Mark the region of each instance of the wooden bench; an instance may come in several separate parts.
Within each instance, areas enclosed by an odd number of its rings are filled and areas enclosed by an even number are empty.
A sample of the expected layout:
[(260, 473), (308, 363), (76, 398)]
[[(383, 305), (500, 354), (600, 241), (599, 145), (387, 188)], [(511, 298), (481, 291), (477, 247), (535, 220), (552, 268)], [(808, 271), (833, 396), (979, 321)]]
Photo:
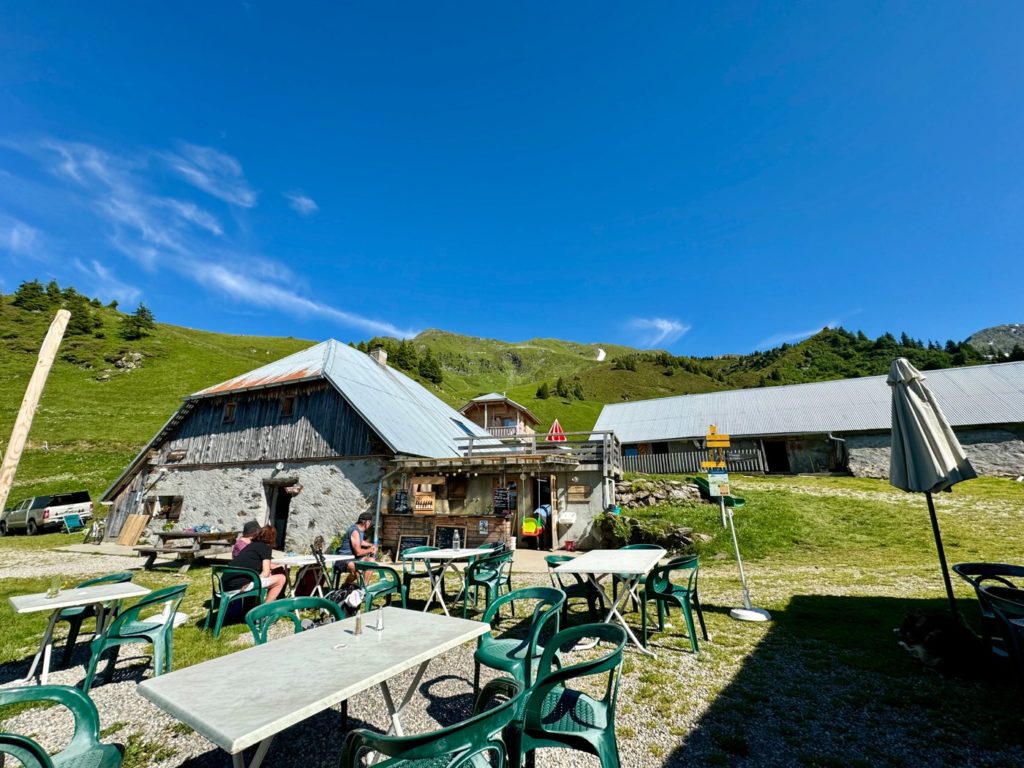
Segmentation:
[(140, 556), (146, 555), (147, 559), (144, 565), (145, 570), (149, 570), (153, 568), (159, 555), (171, 556), (175, 559), (171, 562), (181, 563), (179, 569), (179, 574), (183, 575), (187, 573), (191, 565), (197, 560), (212, 556), (232, 552), (232, 545), (196, 547), (175, 546), (168, 544), (161, 545), (141, 545), (133, 548)]

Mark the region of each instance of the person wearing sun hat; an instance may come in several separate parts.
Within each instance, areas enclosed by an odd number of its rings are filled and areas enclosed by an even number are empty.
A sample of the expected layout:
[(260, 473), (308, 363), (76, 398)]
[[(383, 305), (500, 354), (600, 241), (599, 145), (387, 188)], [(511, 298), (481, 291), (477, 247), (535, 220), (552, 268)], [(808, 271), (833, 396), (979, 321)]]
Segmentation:
[(243, 526), (241, 535), (236, 540), (233, 546), (232, 553), (232, 558), (237, 557), (242, 550), (251, 543), (253, 536), (259, 531), (260, 527), (255, 521), (251, 520), (246, 522)]

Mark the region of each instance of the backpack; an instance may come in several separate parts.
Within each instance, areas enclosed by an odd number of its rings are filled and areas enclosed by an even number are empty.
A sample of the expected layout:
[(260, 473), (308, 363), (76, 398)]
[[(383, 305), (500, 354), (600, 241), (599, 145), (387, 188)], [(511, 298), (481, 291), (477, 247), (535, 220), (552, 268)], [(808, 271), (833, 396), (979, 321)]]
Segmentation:
[(339, 605), (346, 616), (354, 616), (362, 610), (365, 594), (363, 589), (359, 588), (357, 584), (354, 583), (329, 592), (324, 595), (325, 599), (332, 601)]

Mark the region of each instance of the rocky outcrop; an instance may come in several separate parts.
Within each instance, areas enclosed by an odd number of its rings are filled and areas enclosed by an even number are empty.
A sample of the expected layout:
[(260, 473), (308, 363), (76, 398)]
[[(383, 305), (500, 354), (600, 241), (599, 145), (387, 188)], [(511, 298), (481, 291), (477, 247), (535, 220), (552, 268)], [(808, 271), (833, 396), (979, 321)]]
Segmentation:
[(615, 503), (625, 509), (646, 507), (666, 503), (681, 503), (702, 500), (698, 488), (694, 485), (675, 480), (646, 478), (641, 480), (623, 481), (617, 482), (615, 488)]
[(606, 512), (597, 517), (595, 529), (599, 532), (603, 546), (616, 548), (631, 544), (656, 544), (673, 553), (684, 553), (692, 551), (694, 540), (694, 533), (692, 528), (672, 524), (657, 520), (640, 520), (625, 515)]

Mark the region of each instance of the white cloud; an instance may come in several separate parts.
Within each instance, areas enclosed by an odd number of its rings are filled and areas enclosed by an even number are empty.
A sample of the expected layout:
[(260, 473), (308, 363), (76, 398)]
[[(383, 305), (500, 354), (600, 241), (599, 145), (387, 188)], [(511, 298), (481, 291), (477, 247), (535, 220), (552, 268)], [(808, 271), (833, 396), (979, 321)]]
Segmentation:
[(87, 266), (81, 260), (75, 259), (75, 265), (79, 271), (91, 278), (94, 282), (89, 292), (107, 299), (116, 299), (120, 305), (137, 303), (142, 294), (141, 290), (118, 279), (108, 267), (96, 260), (91, 260)]
[(14, 217), (0, 215), (0, 251), (5, 251), (14, 256), (26, 256), (32, 258), (39, 258), (43, 252), (43, 239), (39, 230)]
[[(248, 207), (255, 204), (255, 194), (245, 182), (238, 161), (213, 149), (184, 145), (178, 155), (148, 153), (141, 159), (121, 157), (91, 145), (50, 140), (30, 146), (15, 147), (48, 167), (66, 186), (51, 190), (51, 197), (64, 207), (82, 209), (92, 217), (88, 228), (102, 233), (108, 244), (152, 272), (172, 272), (205, 290), (211, 289), (249, 307), (277, 310), (294, 316), (319, 316), (343, 326), (404, 338), (416, 335), (416, 329), (402, 329), (386, 321), (349, 312), (302, 295), (303, 280), (284, 263), (242, 250), (216, 217), (192, 201), (154, 194), (147, 172), (152, 157), (164, 162), (177, 157), (182, 167), (179, 171), (197, 186), (230, 203)], [(141, 289), (118, 280), (108, 265), (94, 260), (87, 265), (80, 261), (75, 266), (100, 281), (108, 289), (95, 291), (130, 303), (139, 299)], [(0, 216), (0, 248), (13, 245), (24, 251), (37, 235), (36, 230), (3, 226), (7, 220)]]
[(256, 205), (257, 194), (250, 186), (244, 177), (242, 167), (238, 160), (231, 156), (212, 148), (182, 143), (178, 153), (166, 153), (162, 156), (171, 169), (190, 184), (225, 202), (245, 208), (250, 208)]
[(639, 336), (638, 343), (649, 348), (663, 344), (671, 344), (690, 330), (691, 326), (674, 319), (656, 318), (633, 318), (627, 325), (632, 330), (638, 332)]
[(317, 203), (311, 198), (299, 191), (285, 192), (284, 197), (288, 200), (291, 208), (303, 216), (308, 216), (320, 210)]
[(836, 328), (839, 322), (835, 320), (829, 320), (829, 321), (810, 330), (779, 333), (766, 338), (757, 343), (754, 349), (766, 349), (775, 347), (785, 343), (789, 343), (803, 340), (817, 333), (826, 328)]

